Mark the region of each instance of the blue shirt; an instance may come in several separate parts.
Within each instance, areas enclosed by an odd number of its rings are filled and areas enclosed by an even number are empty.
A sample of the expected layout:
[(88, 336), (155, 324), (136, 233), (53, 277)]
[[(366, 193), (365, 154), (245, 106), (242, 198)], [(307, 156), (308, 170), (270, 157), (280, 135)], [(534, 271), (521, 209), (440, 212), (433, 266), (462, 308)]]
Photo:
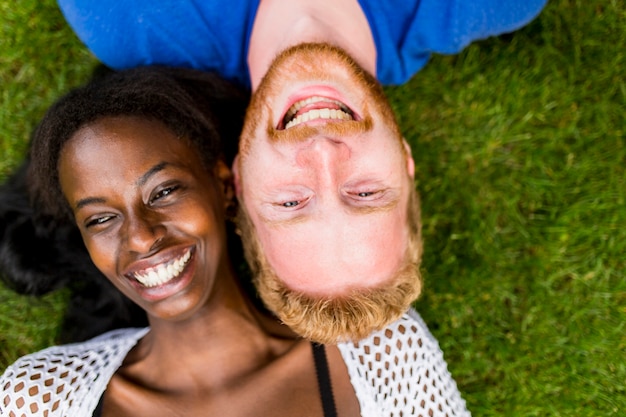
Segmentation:
[[(117, 69), (156, 64), (187, 67), (215, 71), (227, 78), (246, 86), (250, 85), (247, 63), (247, 55), (250, 35), (260, 0), (198, 1), (166, 0), (137, 0), (126, 2), (115, 0), (57, 0), (66, 19), (77, 35), (99, 60), (109, 67)], [(384, 84), (400, 84), (406, 82), (427, 63), (432, 53), (449, 54), (458, 53), (473, 41), (513, 31), (525, 25), (535, 18), (546, 4), (546, 0), (511, 1), (507, 0), (358, 0), (369, 22), (377, 50), (377, 78)]]

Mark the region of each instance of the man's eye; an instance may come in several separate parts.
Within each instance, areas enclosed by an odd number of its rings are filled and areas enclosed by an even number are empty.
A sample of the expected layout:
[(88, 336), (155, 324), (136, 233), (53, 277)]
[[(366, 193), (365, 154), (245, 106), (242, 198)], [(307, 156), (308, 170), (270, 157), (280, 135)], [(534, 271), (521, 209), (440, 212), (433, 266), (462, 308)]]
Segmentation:
[(382, 192), (377, 190), (372, 190), (374, 191), (364, 191), (356, 192), (353, 194), (356, 199), (368, 200), (372, 200), (377, 199), (382, 196)]
[(280, 209), (287, 210), (300, 210), (307, 205), (311, 197), (306, 195), (305, 196), (295, 195), (283, 195), (279, 196), (276, 196), (272, 204), (275, 208)]

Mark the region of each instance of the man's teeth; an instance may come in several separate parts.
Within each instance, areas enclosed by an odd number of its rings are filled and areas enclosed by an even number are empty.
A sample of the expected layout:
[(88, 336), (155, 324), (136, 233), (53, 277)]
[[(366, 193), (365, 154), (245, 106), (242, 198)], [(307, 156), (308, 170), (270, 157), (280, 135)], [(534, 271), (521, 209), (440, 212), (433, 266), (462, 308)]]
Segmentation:
[(289, 128), (308, 121), (318, 119), (333, 119), (348, 120), (352, 120), (352, 117), (348, 114), (340, 110), (323, 108), (325, 109), (314, 109), (304, 113), (291, 120), (285, 125), (285, 129)]
[(191, 252), (189, 249), (184, 255), (177, 259), (161, 265), (146, 270), (142, 272), (138, 272), (134, 273), (134, 278), (146, 287), (152, 287), (164, 284), (165, 283), (178, 276), (184, 269), (191, 256)]
[[(311, 120), (320, 119), (324, 119), (353, 120), (350, 110), (341, 102), (322, 97), (314, 96), (294, 103), (287, 112), (284, 119), (286, 121), (285, 128), (286, 129)], [(301, 108), (318, 102), (325, 102), (330, 104), (329, 108), (320, 108), (318, 107), (305, 112), (294, 117)]]
[(322, 102), (326, 102), (334, 104), (341, 108), (345, 108), (345, 105), (339, 101), (330, 99), (324, 97), (318, 96), (314, 96), (301, 100), (293, 104), (287, 112), (285, 116), (286, 118), (290, 118), (294, 116), (297, 112), (299, 110), (303, 107), (315, 103)]

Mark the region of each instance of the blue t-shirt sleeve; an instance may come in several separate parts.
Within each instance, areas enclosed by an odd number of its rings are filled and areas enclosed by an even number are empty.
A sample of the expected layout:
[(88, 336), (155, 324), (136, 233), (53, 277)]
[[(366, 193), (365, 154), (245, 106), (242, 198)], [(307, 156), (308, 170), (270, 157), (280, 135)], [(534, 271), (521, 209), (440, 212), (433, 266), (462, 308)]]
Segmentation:
[(426, 46), (431, 48), (433, 52), (448, 54), (457, 53), (474, 41), (497, 35), (514, 31), (524, 26), (536, 17), (545, 5), (546, 0), (509, 1), (505, 0), (461, 1), (451, 1), (431, 0), (422, 2), (414, 25), (410, 28), (409, 37), (413, 31)]
[(497, 35), (514, 31), (526, 25), (538, 15), (545, 5), (547, 0), (527, 0), (523, 1), (503, 0), (412, 0), (388, 0), (384, 1), (368, 0), (360, 0), (363, 9), (370, 23), (377, 48), (377, 76), (383, 84), (400, 84), (407, 81), (426, 64), (432, 53), (451, 54), (457, 53), (474, 41)]
[(246, 58), (247, 38), (259, 0), (230, 0), (227, 9), (222, 2), (203, 1), (151, 0), (136, 0), (128, 2), (116, 0), (58, 0), (59, 7), (75, 33), (100, 61), (112, 68), (119, 69), (155, 64), (188, 67), (219, 72), (223, 77), (235, 80), (245, 85), (249, 83)]

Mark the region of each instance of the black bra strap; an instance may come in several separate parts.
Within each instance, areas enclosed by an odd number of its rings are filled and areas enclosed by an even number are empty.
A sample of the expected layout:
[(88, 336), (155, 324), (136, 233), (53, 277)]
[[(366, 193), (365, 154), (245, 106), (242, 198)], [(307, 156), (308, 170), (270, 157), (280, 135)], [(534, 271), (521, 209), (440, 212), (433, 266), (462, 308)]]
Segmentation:
[(311, 343), (319, 388), (324, 414), (325, 417), (337, 417), (337, 414), (332, 389), (328, 364), (324, 345), (315, 343)]
[(104, 393), (103, 393), (99, 400), (99, 401), (94, 411), (93, 416), (94, 417), (100, 417), (102, 414), (102, 409), (103, 403)]

